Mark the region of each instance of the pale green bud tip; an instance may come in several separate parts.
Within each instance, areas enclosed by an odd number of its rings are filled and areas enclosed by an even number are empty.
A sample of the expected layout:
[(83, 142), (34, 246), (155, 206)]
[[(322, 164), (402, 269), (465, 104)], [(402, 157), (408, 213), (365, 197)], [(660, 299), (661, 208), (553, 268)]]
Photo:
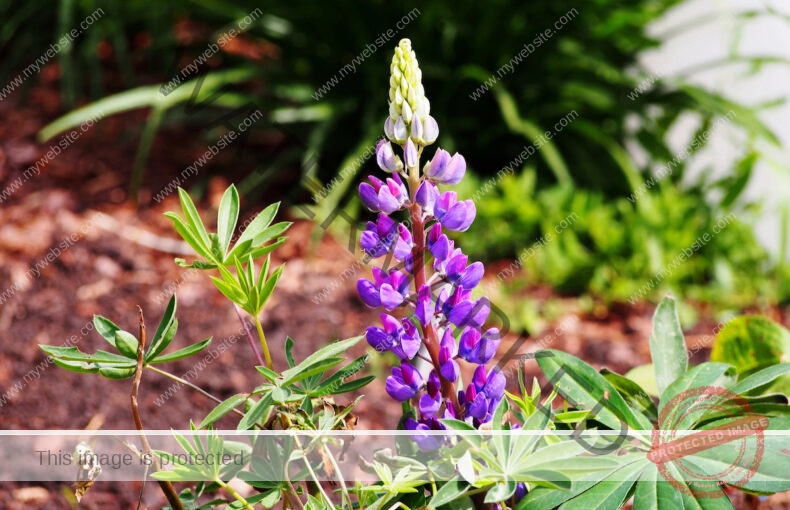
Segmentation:
[(390, 68), (389, 113), (394, 122), (400, 117), (409, 126), (415, 117), (422, 121), (428, 116), (430, 108), (421, 81), (422, 74), (414, 51), (411, 47), (410, 39), (402, 39), (395, 50)]

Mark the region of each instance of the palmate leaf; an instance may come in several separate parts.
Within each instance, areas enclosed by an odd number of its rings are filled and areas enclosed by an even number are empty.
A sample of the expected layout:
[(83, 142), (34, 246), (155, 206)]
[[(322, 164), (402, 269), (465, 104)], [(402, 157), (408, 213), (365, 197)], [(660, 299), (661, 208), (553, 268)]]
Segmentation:
[(174, 212), (168, 212), (164, 215), (173, 221), (175, 229), (201, 258), (190, 263), (180, 258), (175, 259), (176, 263), (183, 267), (205, 270), (234, 265), (236, 260), (256, 259), (269, 253), (284, 243), (286, 238), (280, 237), (291, 225), (290, 221), (270, 225), (279, 210), (279, 202), (268, 206), (251, 221), (232, 248), (230, 244), (238, 222), (240, 202), (239, 194), (235, 186), (231, 185), (226, 190), (222, 197), (218, 212), (217, 233), (208, 233), (188, 193), (179, 187), (179, 195), (184, 219)]
[[(652, 428), (652, 423), (642, 414), (630, 408), (615, 387), (591, 366), (578, 358), (569, 354), (551, 349), (540, 351), (545, 354), (536, 356), (539, 366), (549, 380), (557, 378), (556, 386), (560, 394), (567, 399), (571, 399), (581, 407), (588, 409), (594, 409), (598, 406), (597, 412), (593, 413), (596, 420), (615, 430), (620, 430), (624, 424), (631, 428), (642, 430), (648, 430)], [(603, 398), (608, 393), (608, 399)]]
[[(132, 333), (122, 330), (110, 320), (100, 316), (94, 316), (94, 324), (97, 331), (109, 343), (118, 350), (119, 354), (99, 350), (93, 354), (82, 353), (77, 347), (63, 347), (43, 345), (38, 346), (59, 366), (70, 371), (86, 373), (97, 373), (109, 379), (125, 379), (133, 376), (137, 365), (138, 340)], [(175, 317), (176, 305), (176, 297), (173, 295), (153, 336), (152, 342), (144, 359), (143, 367), (153, 363), (175, 361), (196, 354), (208, 346), (212, 339), (210, 338), (168, 354), (161, 354), (171, 343), (177, 331), (178, 322)]]

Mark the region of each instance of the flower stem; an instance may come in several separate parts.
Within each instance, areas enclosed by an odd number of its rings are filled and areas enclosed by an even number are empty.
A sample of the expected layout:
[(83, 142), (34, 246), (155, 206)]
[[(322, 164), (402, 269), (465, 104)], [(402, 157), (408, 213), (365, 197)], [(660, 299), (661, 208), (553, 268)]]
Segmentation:
[(257, 315), (254, 318), (260, 340), (266, 360), (266, 365), (268, 368), (273, 370), (273, 365), (268, 347), (266, 340), (260, 320)]
[(228, 492), (238, 501), (243, 505), (243, 507), (249, 510), (254, 510), (250, 503), (234, 489), (231, 486), (219, 479), (216, 479), (215, 482)]
[(258, 363), (258, 366), (262, 366), (264, 362), (259, 351), (258, 350), (252, 337), (251, 332), (246, 320), (244, 318), (238, 305), (234, 304), (234, 308), (245, 330), (246, 336), (254, 353)]

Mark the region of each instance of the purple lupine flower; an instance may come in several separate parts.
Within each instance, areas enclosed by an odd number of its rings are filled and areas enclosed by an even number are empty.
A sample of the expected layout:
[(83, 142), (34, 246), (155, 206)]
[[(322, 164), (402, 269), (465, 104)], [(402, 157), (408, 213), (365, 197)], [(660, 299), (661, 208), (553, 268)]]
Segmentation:
[(418, 422), (412, 418), (407, 418), (404, 422), (404, 426), (407, 430), (411, 430), (416, 432), (415, 434), (411, 434), (410, 436), (422, 451), (432, 451), (439, 448), (438, 436), (425, 433), (434, 429), (426, 423)]
[[(373, 267), (373, 281), (361, 279), (356, 284), (364, 304), (390, 311), (402, 305), (413, 306), (415, 319), (395, 317), (385, 313), (380, 315), (381, 325), (367, 328), (366, 337), (371, 346), (380, 351), (390, 350), (403, 360), (386, 380), (386, 391), (399, 402), (411, 401), (416, 408), (416, 418), (405, 419), (404, 425), (421, 450), (433, 450), (443, 443), (444, 437), (429, 432), (444, 429), (439, 419), (456, 418), (478, 426), (490, 420), (504, 393), (505, 376), (485, 366), (493, 360), (502, 336), (496, 328), (484, 329), (491, 307), (488, 297), (472, 298), (472, 290), (480, 284), (484, 274), (482, 262), (472, 262), (448, 236), (446, 231), (465, 232), (475, 219), (476, 209), (473, 200), (460, 200), (454, 191), (440, 192), (436, 185), (457, 185), (467, 173), (464, 156), (438, 149), (420, 171), (419, 158), (426, 146), (436, 142), (440, 127), (430, 114), (430, 106), (421, 83), (421, 74), (409, 41), (402, 40), (393, 60), (389, 95), (390, 103), (389, 116), (384, 125), (385, 139), (378, 143), (376, 153), (378, 165), (391, 176), (385, 180), (374, 177), (359, 186), (360, 197), (365, 207), (379, 214), (375, 222), (368, 223), (360, 242), (364, 251), (374, 258), (391, 252), (409, 274), (415, 276), (425, 268), (416, 267), (415, 260), (433, 264), (433, 274), (428, 283), (412, 289), (406, 272), (396, 269), (386, 271)], [(408, 361), (416, 356), (429, 334), (435, 342), (440, 334), (439, 351), (425, 383), (419, 373)], [(389, 216), (394, 212), (415, 206), (420, 214), (411, 216), (413, 231)], [(461, 360), (476, 366), (472, 379), (465, 387), (461, 381)], [(399, 175), (405, 167), (409, 168), (408, 189)], [(451, 387), (457, 391), (457, 408), (452, 402), (454, 396), (446, 393)], [(425, 239), (416, 239), (414, 232), (424, 234)], [(423, 253), (416, 252), (416, 246), (426, 247)], [(407, 65), (410, 73), (403, 72)]]
[(366, 334), (366, 338), (369, 344), (379, 352), (390, 350), (402, 359), (413, 359), (421, 347), (421, 339), (414, 324), (407, 318), (404, 318), (399, 321), (395, 318), (387, 314), (380, 314), (381, 320), (384, 328), (372, 327), (367, 328)]
[(464, 157), (457, 153), (451, 157), (448, 152), (442, 149), (437, 149), (433, 159), (427, 166), (425, 174), (428, 179), (439, 184), (456, 185), (463, 179), (466, 171), (466, 163)]
[(458, 378), (460, 373), (460, 368), (455, 358), (458, 354), (458, 347), (452, 335), (450, 328), (446, 328), (440, 345), (439, 358), (439, 362), (441, 366), (440, 370), (443, 377), (451, 382), (455, 382)]
[(447, 229), (461, 232), (467, 230), (473, 221), (476, 215), (476, 209), (473, 200), (458, 201), (456, 192), (448, 191), (440, 194), (434, 205), (434, 213), (438, 221)]
[(439, 198), (439, 191), (433, 184), (426, 180), (421, 183), (417, 190), (415, 197), (415, 201), (422, 207), (424, 214), (433, 215), (435, 203)]
[(363, 300), (370, 307), (384, 306), (389, 312), (402, 304), (408, 296), (409, 280), (408, 276), (396, 269), (392, 269), (388, 274), (383, 272), (378, 268), (374, 267), (372, 270), (374, 277), (373, 282), (363, 279), (358, 280), (357, 285), (358, 292)]
[(391, 371), (392, 375), (387, 378), (385, 385), (387, 393), (395, 399), (402, 402), (406, 401), (414, 397), (418, 393), (422, 386), (423, 382), (418, 370), (412, 366), (408, 361), (402, 361), (399, 367), (392, 367)]
[(365, 231), (361, 234), (360, 244), (363, 250), (372, 257), (376, 258), (392, 251), (396, 260), (402, 260), (410, 255), (413, 245), (412, 235), (405, 225), (397, 223), (384, 213), (380, 213), (376, 223), (368, 222)]

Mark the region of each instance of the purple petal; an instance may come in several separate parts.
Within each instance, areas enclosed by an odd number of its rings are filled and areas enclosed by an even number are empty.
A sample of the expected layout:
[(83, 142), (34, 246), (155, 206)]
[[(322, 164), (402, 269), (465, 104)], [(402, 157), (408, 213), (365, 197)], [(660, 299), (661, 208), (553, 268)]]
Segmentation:
[[(377, 234), (371, 231), (365, 230), (360, 237), (360, 245), (364, 251), (373, 257), (379, 257), (386, 251), (386, 247)], [(384, 250), (382, 252), (382, 246), (384, 246)]]
[(398, 143), (402, 143), (406, 140), (407, 136), (407, 128), (405, 123), (402, 117), (398, 117), (397, 121), (395, 122), (394, 129), (394, 138)]
[(419, 400), (418, 407), (419, 411), (422, 416), (431, 416), (435, 415), (438, 411), (441, 403), (440, 399), (435, 399), (427, 394), (422, 394)]
[(448, 237), (444, 234), (435, 242), (434, 242), (430, 248), (430, 250), (435, 259), (442, 261), (448, 258), (450, 247), (450, 242)]
[(464, 359), (468, 361), (474, 361), (469, 357), (479, 342), (481, 335), (475, 328), (467, 328), (461, 336), (459, 342), (459, 355)]
[(436, 153), (431, 161), (426, 173), (428, 177), (437, 181), (441, 182), (447, 168), (447, 165), (450, 159), (449, 153), (442, 149), (437, 149)]
[(434, 368), (430, 373), (428, 378), (427, 387), (428, 394), (434, 398), (438, 398), (440, 394), (441, 384), (438, 374)]
[(400, 305), (404, 300), (404, 296), (395, 290), (389, 283), (386, 283), (381, 286), (380, 294), (381, 303), (385, 308), (386, 310), (391, 311)]
[(357, 282), (357, 287), (358, 293), (365, 304), (371, 307), (376, 307), (381, 306), (381, 302), (379, 294), (379, 291), (373, 283), (365, 279), (359, 279)]
[(466, 169), (466, 163), (464, 157), (457, 153), (449, 159), (443, 178), (443, 183), (450, 185), (456, 185), (463, 179)]
[[(446, 314), (449, 321), (456, 326), (460, 326), (468, 322), (468, 318), (472, 309), (472, 303), (468, 301), (464, 301), (452, 307), (448, 315)], [(383, 301), (383, 288), (382, 286), (382, 303)]]
[(476, 216), (476, 208), (474, 202), (471, 200), (466, 200), (466, 218), (462, 224), (457, 231), (462, 232), (466, 231), (471, 225), (473, 223)]
[(423, 125), (419, 118), (415, 117), (412, 121), (411, 128), (411, 132), (410, 134), (411, 138), (419, 142), (422, 138), (423, 134)]
[(465, 289), (472, 289), (478, 285), (484, 274), (484, 267), (482, 263), (478, 261), (468, 266), (464, 272), (463, 276), (462, 276), (457, 284)]
[(394, 399), (401, 402), (407, 401), (416, 394), (416, 390), (399, 381), (394, 376), (390, 376), (386, 379), (385, 388), (388, 394)]
[(500, 342), (484, 336), (472, 350), (468, 360), (471, 362), (479, 364), (486, 364), (493, 358), (497, 351)]
[(451, 359), (441, 365), (441, 375), (446, 379), (451, 382), (455, 382), (458, 378), (460, 371), (459, 365), (455, 360)]
[[(466, 203), (461, 202), (457, 202), (450, 207), (450, 209), (439, 219), (444, 227), (450, 230), (459, 231), (467, 219), (468, 215)], [(383, 203), (381, 205), (382, 210), (386, 210)], [(379, 201), (381, 202), (381, 191), (379, 194)]]
[(434, 206), (438, 193), (434, 185), (428, 181), (423, 181), (418, 188), (415, 197), (416, 202), (423, 208), (423, 210), (429, 214), (433, 214)]
[(379, 353), (386, 351), (391, 347), (387, 333), (379, 327), (368, 327), (366, 331), (366, 338), (369, 344)]
[(413, 142), (411, 138), (409, 138), (406, 143), (404, 151), (404, 155), (405, 163), (408, 168), (414, 167), (418, 162), (418, 156), (416, 147)]
[(384, 131), (386, 136), (391, 139), (395, 139), (395, 123), (392, 118), (388, 116), (385, 122), (384, 127)]
[(482, 393), (477, 395), (475, 399), (469, 404), (469, 414), (474, 417), (480, 419), (484, 418), (488, 411), (488, 404), (484, 395)]
[(360, 183), (359, 190), (360, 198), (364, 205), (370, 210), (375, 212), (379, 210), (378, 202), (377, 193), (374, 187), (367, 183)]
[(506, 377), (500, 372), (493, 369), (488, 373), (488, 379), (482, 391), (490, 398), (501, 398), (503, 394), (506, 383)]
[(382, 139), (378, 144), (376, 150), (377, 163), (381, 169), (387, 172), (393, 172), (399, 170), (396, 159), (396, 157), (391, 144), (389, 141)]
[[(417, 389), (422, 385), (422, 378), (418, 370), (409, 363), (407, 362), (401, 362), (400, 369), (404, 382), (409, 385)], [(394, 374), (394, 368), (393, 371)]]
[(391, 213), (399, 209), (400, 205), (398, 201), (392, 194), (389, 188), (385, 186), (382, 186), (377, 195), (379, 207), (383, 212), (387, 213)]
[(475, 370), (472, 380), (472, 384), (475, 390), (480, 391), (485, 385), (487, 381), (487, 378), (484, 366), (480, 365)]

